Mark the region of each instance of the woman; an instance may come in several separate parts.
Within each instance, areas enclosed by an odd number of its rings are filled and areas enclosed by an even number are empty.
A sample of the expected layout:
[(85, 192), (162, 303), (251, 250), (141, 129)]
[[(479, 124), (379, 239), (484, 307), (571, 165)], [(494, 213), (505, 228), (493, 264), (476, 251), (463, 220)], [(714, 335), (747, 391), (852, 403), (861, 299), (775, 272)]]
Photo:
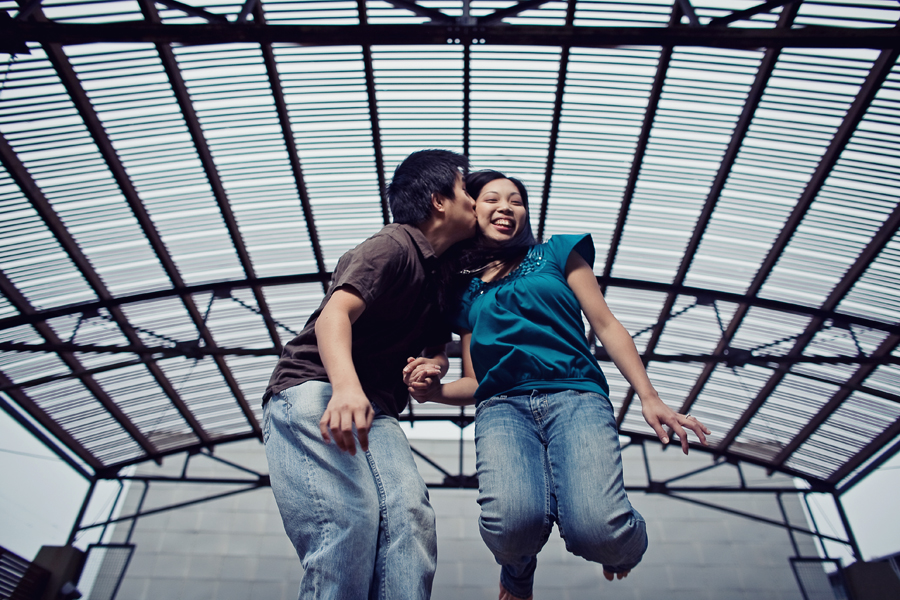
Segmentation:
[(415, 399), (457, 405), (477, 403), (475, 427), (481, 535), (501, 566), (500, 599), (531, 598), (536, 558), (556, 521), (569, 551), (602, 565), (606, 579), (622, 578), (639, 562), (647, 546), (646, 525), (625, 494), (618, 435), (606, 380), (585, 339), (582, 311), (605, 349), (640, 397), (643, 415), (664, 444), (670, 441), (663, 428), (669, 426), (678, 436), (685, 454), (689, 449), (684, 427), (693, 430), (703, 444), (709, 431), (693, 417), (677, 414), (663, 403), (652, 386), (630, 336), (608, 309), (592, 269), (594, 248), (590, 235), (558, 235), (542, 245), (535, 242), (530, 225), (526, 191), (521, 182), (493, 170), (469, 174), (466, 188), (475, 199), (479, 235), (471, 246), (460, 250), (450, 263), (445, 302), (457, 306), (455, 322), (461, 334), (463, 378), (440, 385), (441, 370), (419, 359), (411, 359), (403, 374)]

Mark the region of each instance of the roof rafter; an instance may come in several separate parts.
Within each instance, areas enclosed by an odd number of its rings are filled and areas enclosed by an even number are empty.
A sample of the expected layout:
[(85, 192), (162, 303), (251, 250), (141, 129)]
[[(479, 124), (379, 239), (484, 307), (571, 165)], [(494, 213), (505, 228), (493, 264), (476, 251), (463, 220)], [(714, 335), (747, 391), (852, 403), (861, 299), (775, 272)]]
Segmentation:
[[(77, 244), (49, 202), (44, 196), (4, 137), (0, 134), (0, 160), (22, 192), (35, 209), (49, 229), (88, 282), (96, 295), (102, 299), (112, 298), (105, 285)], [(157, 450), (153, 444), (109, 396), (105, 390), (89, 374), (78, 378), (110, 415), (134, 440), (148, 455), (153, 456)], [(4, 294), (20, 313), (29, 314), (34, 312), (34, 308), (15, 286), (3, 275), (2, 279), (8, 281), (3, 287)], [(45, 322), (39, 322), (34, 325), (40, 335), (51, 343), (60, 343), (61, 341), (51, 326)], [(85, 370), (78, 358), (71, 352), (61, 352), (58, 357), (73, 371)], [(117, 320), (117, 324), (125, 331), (128, 323)], [(124, 320), (124, 316), (116, 309), (111, 314)]]
[[(383, 223), (387, 225), (390, 221), (383, 150), (381, 141), (380, 124), (374, 77), (374, 70), (370, 44), (363, 44), (362, 49), (367, 98), (374, 153), (376, 173), (378, 184)], [(366, 0), (357, 0), (358, 16), (361, 23), (367, 24)]]
[[(683, 282), (692, 263), (707, 227), (748, 132), (749, 128), (781, 53), (780, 49), (767, 49), (745, 102), (744, 106), (709, 193), (704, 207), (687, 248), (676, 278), (677, 283)], [(716, 365), (706, 365), (682, 405), (679, 412), (687, 414), (709, 379)], [(781, 13), (777, 27), (790, 28), (797, 14), (798, 5), (796, 3)], [(662, 312), (663, 318), (667, 318), (674, 304), (675, 296), (670, 295)], [(725, 352), (731, 340), (723, 337), (717, 345), (715, 353)]]
[[(156, 228), (139, 198), (136, 190), (92, 105), (67, 57), (59, 46), (51, 45), (45, 48), (47, 54), (83, 120), (106, 164), (168, 276), (175, 282), (180, 282), (180, 275)], [(156, 364), (148, 364), (147, 368), (157, 383), (200, 440), (209, 441), (208, 435), (179, 395), (163, 371)], [(144, 345), (124, 314), (116, 308), (110, 311), (114, 319), (132, 344)]]
[[(559, 132), (570, 50), (569, 46), (564, 46), (561, 50), (556, 90), (548, 144), (547, 156), (542, 193), (542, 199), (539, 214), (537, 240), (543, 240), (555, 161)], [(567, 0), (566, 25), (570, 26), (574, 21), (576, 0)]]
[[(896, 50), (885, 50), (879, 56), (849, 109), (847, 115), (838, 129), (795, 207), (751, 284), (748, 294), (757, 295), (778, 261), (811, 206), (882, 84), (890, 72), (900, 53)], [(769, 395), (781, 381), (786, 373), (776, 370), (718, 445), (723, 449), (732, 443), (757, 412)], [(862, 269), (851, 267), (820, 308), (827, 311), (832, 311), (862, 274)], [(796, 342), (789, 354), (800, 355), (824, 322), (816, 316)], [(728, 345), (749, 310), (749, 305), (740, 304), (719, 345)]]
[[(244, 272), (250, 277), (255, 276), (254, 268), (231, 206), (207, 142), (173, 51), (169, 45), (158, 43), (156, 47), (195, 147), (214, 196)], [(158, 21), (159, 17), (152, 0), (139, 0), (149, 22)], [(270, 320), (264, 319), (265, 325), (272, 340), (276, 347), (281, 347), (281, 342), (275, 326)], [(269, 314), (267, 301), (258, 288), (253, 288), (254, 297), (262, 313)]]
[[(326, 270), (321, 243), (319, 238), (312, 207), (305, 181), (301, 161), (291, 125), (283, 88), (277, 66), (277, 62), (271, 44), (263, 43), (261, 46), (267, 74), (275, 103), (276, 110), (295, 182), (317, 269), (320, 274), (325, 274)], [(265, 23), (265, 18), (262, 7), (258, 3), (254, 9), (254, 20), (259, 23)], [(268, 320), (272, 320), (268, 310), (263, 313)], [(324, 290), (327, 284), (323, 277), (322, 284)]]

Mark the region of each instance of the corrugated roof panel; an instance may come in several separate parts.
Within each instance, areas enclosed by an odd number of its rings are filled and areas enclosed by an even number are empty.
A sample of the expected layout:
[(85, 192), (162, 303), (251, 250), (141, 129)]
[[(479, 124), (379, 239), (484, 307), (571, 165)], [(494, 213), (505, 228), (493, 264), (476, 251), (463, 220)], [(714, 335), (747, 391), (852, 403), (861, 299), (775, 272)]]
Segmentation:
[(411, 152), (425, 148), (442, 148), (459, 152), (462, 148), (462, 50), (459, 45), (442, 46), (403, 47), (379, 46), (373, 49), (372, 55), (379, 121), (386, 176), (389, 181), (397, 165)]
[(612, 287), (607, 289), (605, 296), (606, 301), (611, 311), (633, 337), (639, 352), (643, 352), (651, 334), (651, 329), (657, 322), (658, 317), (666, 298), (666, 294), (657, 292)]
[[(537, 215), (540, 206), (559, 71), (560, 50), (556, 48), (485, 46), (473, 46), (471, 51), (470, 146), (469, 157), (475, 169), (495, 169), (522, 180), (528, 188), (532, 214)], [(531, 218), (534, 230), (537, 235), (537, 216)]]
[(833, 385), (787, 374), (736, 438), (732, 448), (735, 452), (763, 460), (772, 460), (796, 435), (838, 389), (838, 385)]
[(41, 0), (40, 5), (44, 15), (51, 20), (69, 23), (110, 23), (128, 21), (141, 20), (142, 16), (138, 2), (134, 0), (96, 0), (85, 2), (74, 2), (70, 0)]
[(284, 0), (282, 1), (267, 1), (263, 3), (267, 22), (275, 24), (336, 25), (351, 25), (359, 23), (358, 17), (357, 2), (350, 0)]
[[(178, 342), (186, 342), (198, 339), (199, 334), (184, 305), (179, 298), (165, 298), (157, 300), (124, 304), (121, 308), (130, 323), (146, 346), (151, 347), (172, 347)], [(201, 316), (205, 314), (208, 296), (203, 296), (202, 300), (195, 301)]]
[[(289, 274), (297, 262), (305, 263), (307, 271), (314, 263), (297, 192), (261, 51), (257, 45), (228, 45), (176, 49), (176, 55), (222, 187), (225, 198), (209, 198), (216, 203), (226, 201), (235, 218), (238, 234), (225, 231), (226, 220), (209, 232), (203, 252), (232, 257), (238, 246), (246, 248), (255, 274), (260, 275), (259, 266), (269, 275)], [(302, 243), (301, 247), (293, 247), (294, 261), (284, 261), (284, 252), (272, 239), (290, 226), (292, 241)], [(248, 275), (235, 259), (229, 274), (212, 274), (212, 278), (241, 278)]]
[(861, 392), (853, 392), (786, 462), (786, 466), (813, 473), (822, 478), (827, 478), (878, 436), (900, 419), (900, 404), (881, 399)]
[(38, 310), (68, 304), (93, 300), (96, 296), (44, 222), (11, 179), (6, 171), (0, 165), (0, 267), (5, 275), (22, 294), (31, 306)]
[(757, 356), (775, 355), (779, 356), (785, 354), (793, 347), (795, 338), (803, 333), (810, 321), (810, 317), (802, 315), (751, 307), (732, 340), (731, 347), (754, 351)]
[(749, 89), (758, 59), (758, 53), (709, 49), (686, 49), (673, 52), (662, 94), (613, 270), (614, 276), (671, 282), (681, 262), (684, 249), (690, 239)]
[[(785, 50), (781, 54), (751, 123), (746, 137), (686, 281), (694, 285), (737, 292), (746, 291), (809, 180), (852, 97), (860, 76), (864, 76), (871, 53), (864, 60), (858, 52), (827, 52), (822, 56), (804, 51)], [(823, 73), (828, 73), (829, 82), (818, 81)]]
[(120, 425), (93, 395), (77, 380), (61, 380), (28, 389), (27, 393), (32, 400), (53, 418), (57, 423), (103, 463), (107, 465), (140, 458), (146, 453), (131, 437), (129, 433)]
[[(704, 26), (708, 25), (712, 19), (726, 17), (732, 13), (756, 7), (762, 4), (757, 0), (691, 0), (691, 4), (700, 24)], [(761, 28), (770, 28), (774, 26), (783, 7), (772, 7), (771, 12), (762, 12), (751, 17), (738, 22), (742, 28), (756, 27)], [(691, 24), (687, 15), (681, 17), (681, 24), (686, 25)]]
[[(50, 63), (45, 61), (40, 78), (47, 86), (44, 96), (35, 99), (30, 118), (0, 126), (32, 177), (111, 293), (132, 293), (160, 288), (167, 279), (105, 163), (58, 79), (49, 69)], [(35, 62), (47, 60), (41, 52), (33, 49), (32, 58)], [(62, 138), (51, 146), (43, 142), (52, 134)]]
[(653, 48), (620, 49), (572, 49), (570, 53), (545, 231), (549, 233), (592, 233), (597, 253), (594, 265), (595, 272), (602, 273), (604, 268), (630, 170), (660, 52)]
[(252, 356), (226, 356), (226, 363), (234, 376), (255, 417), (259, 423), (262, 423), (262, 404), (261, 399), (273, 370), (278, 360), (277, 356), (256, 357)]
[(842, 313), (866, 317), (890, 323), (900, 322), (900, 233), (898, 233), (867, 269), (865, 273), (854, 286), (837, 308)]
[(272, 348), (272, 340), (267, 334), (263, 319), (258, 312), (255, 299), (252, 291), (248, 289), (233, 290), (231, 298), (214, 300), (205, 323), (212, 333), (217, 345), (232, 348)]
[[(0, 357), (0, 370), (7, 378), (16, 383), (28, 381), (36, 378), (66, 374), (70, 371), (66, 364), (56, 354), (40, 352), (17, 353), (13, 352), (1, 352)], [(33, 327), (26, 325), (0, 330), (0, 341), (31, 344), (40, 344), (47, 341)]]
[[(376, 232), (383, 225), (363, 64), (363, 56), (360, 47), (307, 48), (292, 46), (278, 46), (274, 48), (292, 126), (324, 256), (327, 270), (332, 270), (342, 254)], [(287, 252), (295, 242), (289, 238)]]
[(695, 416), (711, 430), (708, 440), (710, 446), (716, 446), (722, 441), (747, 408), (773, 372), (769, 369), (753, 365), (732, 368), (720, 363), (712, 372), (706, 384), (689, 410)]
[(199, 360), (184, 358), (175, 358), (158, 361), (159, 365), (189, 409), (210, 437), (214, 439), (227, 436), (249, 433), (252, 428), (232, 395), (210, 393), (210, 390), (226, 390), (227, 386), (213, 358), (207, 357)]
[[(677, 412), (690, 391), (693, 382), (701, 371), (703, 365), (694, 363), (668, 363), (650, 362), (647, 367), (647, 372), (651, 382), (665, 404)], [(636, 432), (655, 436), (656, 434), (642, 417), (640, 400), (636, 397), (631, 404), (620, 429), (623, 432)]]
[(110, 396), (115, 399), (116, 404), (159, 451), (163, 452), (168, 449), (197, 443), (199, 439), (144, 365), (137, 365), (95, 375), (96, 379)]
[(623, 2), (619, 0), (579, 0), (576, 5), (574, 26), (604, 27), (647, 27), (656, 26), (663, 27), (667, 25), (672, 9), (672, 0), (642, 0), (638, 2)]
[[(865, 380), (865, 385), (876, 390), (891, 394), (896, 396), (900, 395), (900, 365), (895, 364), (891, 365), (879, 365), (871, 375)], [(893, 350), (892, 356), (896, 357), (900, 356), (900, 348)]]
[(689, 296), (679, 296), (672, 310), (672, 316), (666, 322), (665, 327), (656, 348), (657, 352), (663, 354), (712, 354), (722, 336), (722, 328), (726, 327), (737, 308), (736, 304), (719, 302), (717, 306), (713, 305), (706, 306), (698, 305), (696, 298)]
[(558, 0), (556, 1), (551, 1), (536, 7), (522, 11), (518, 15), (505, 18), (501, 22), (516, 26), (538, 25), (561, 26), (565, 25), (565, 21), (567, 6), (566, 0)]
[(283, 343), (287, 343), (301, 331), (311, 315), (320, 305), (324, 297), (322, 286), (317, 283), (265, 287), (263, 291), (271, 314), (278, 326), (278, 330)]
[(859, 3), (850, 3), (843, 0), (807, 0), (801, 4), (795, 26), (802, 27), (816, 26), (839, 27), (894, 27), (900, 19), (900, 10), (895, 2), (887, 0), (870, 0)]
[[(810, 343), (803, 352), (803, 356), (845, 357), (858, 358), (861, 354), (868, 357), (884, 340), (888, 334), (881, 331), (875, 331), (862, 327), (851, 325), (847, 329), (843, 328), (833, 327), (817, 332)], [(858, 370), (859, 366), (851, 363), (827, 364), (798, 363), (791, 368), (792, 372), (800, 374), (808, 374), (839, 383), (844, 383)]]

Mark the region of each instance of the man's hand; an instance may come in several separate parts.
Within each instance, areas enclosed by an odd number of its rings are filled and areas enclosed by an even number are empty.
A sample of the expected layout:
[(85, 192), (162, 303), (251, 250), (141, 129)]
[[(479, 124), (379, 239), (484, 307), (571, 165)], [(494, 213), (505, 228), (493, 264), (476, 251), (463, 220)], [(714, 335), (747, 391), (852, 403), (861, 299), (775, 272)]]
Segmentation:
[(360, 447), (364, 452), (368, 450), (368, 433), (374, 417), (374, 411), (366, 395), (361, 391), (354, 393), (342, 393), (334, 392), (320, 421), (320, 431), (325, 442), (329, 443), (332, 439), (340, 450), (355, 455), (356, 447), (353, 431), (355, 427)]
[(705, 434), (711, 434), (710, 430), (695, 418), (689, 415), (684, 415), (677, 413), (666, 405), (658, 396), (648, 398), (641, 398), (642, 413), (647, 423), (652, 427), (663, 444), (669, 444), (669, 438), (662, 426), (668, 426), (679, 438), (684, 454), (688, 454), (688, 442), (685, 428), (692, 430), (697, 436), (703, 445), (707, 445)]

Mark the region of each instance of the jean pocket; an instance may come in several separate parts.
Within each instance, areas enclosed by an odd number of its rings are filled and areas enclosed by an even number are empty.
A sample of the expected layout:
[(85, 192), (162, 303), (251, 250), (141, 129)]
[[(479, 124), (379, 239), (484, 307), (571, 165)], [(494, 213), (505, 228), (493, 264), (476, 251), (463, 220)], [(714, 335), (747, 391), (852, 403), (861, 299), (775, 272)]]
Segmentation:
[(495, 403), (499, 400), (503, 400), (508, 397), (505, 395), (500, 395), (496, 396), (493, 396), (481, 402), (476, 405), (476, 410), (475, 414), (476, 418), (482, 410), (487, 408)]

